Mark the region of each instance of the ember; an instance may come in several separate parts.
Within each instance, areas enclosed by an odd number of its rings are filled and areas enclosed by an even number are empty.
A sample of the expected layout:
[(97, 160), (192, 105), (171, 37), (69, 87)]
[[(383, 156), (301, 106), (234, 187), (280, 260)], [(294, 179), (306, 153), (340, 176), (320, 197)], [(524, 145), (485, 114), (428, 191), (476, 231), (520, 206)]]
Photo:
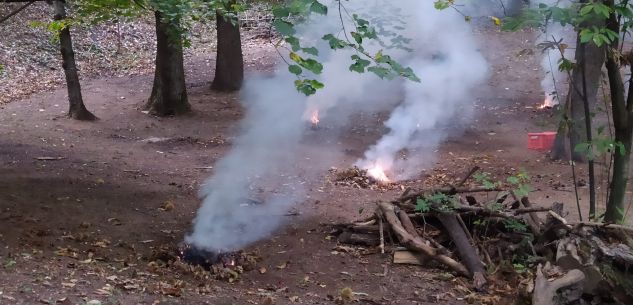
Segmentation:
[(384, 169), (381, 165), (377, 164), (376, 165), (368, 169), (367, 170), (367, 174), (371, 177), (375, 179), (377, 181), (381, 183), (388, 183), (391, 181), (390, 180), (387, 176)]
[(205, 269), (210, 270), (213, 265), (221, 265), (224, 267), (232, 267), (236, 265), (235, 260), (235, 252), (218, 252), (201, 249), (189, 244), (183, 244), (178, 249), (178, 256), (185, 262), (191, 265), (195, 265), (203, 267)]
[(551, 94), (546, 94), (546, 96), (544, 102), (539, 107), (538, 105), (538, 109), (549, 109), (559, 104), (557, 99), (556, 96), (555, 96)]
[(319, 116), (319, 112), (318, 110), (314, 110), (311, 115), (310, 118), (310, 122), (315, 126), (317, 126), (320, 121)]

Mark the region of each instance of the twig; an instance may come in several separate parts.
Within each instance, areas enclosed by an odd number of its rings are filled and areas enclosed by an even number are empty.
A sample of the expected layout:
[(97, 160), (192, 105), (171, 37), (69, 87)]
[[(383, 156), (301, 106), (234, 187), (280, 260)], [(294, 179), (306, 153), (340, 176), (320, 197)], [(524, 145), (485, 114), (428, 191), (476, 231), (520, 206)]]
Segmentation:
[(467, 174), (456, 186), (457, 187), (462, 187), (469, 178), (476, 172), (481, 168), (478, 166), (474, 166)]
[[(1, 18), (0, 19), (0, 23), (2, 23), (20, 12), (25, 9), (36, 1), (31, 1), (26, 3), (17, 9), (10, 13), (8, 15)], [(4, 2), (5, 1), (0, 1), (0, 2)]]

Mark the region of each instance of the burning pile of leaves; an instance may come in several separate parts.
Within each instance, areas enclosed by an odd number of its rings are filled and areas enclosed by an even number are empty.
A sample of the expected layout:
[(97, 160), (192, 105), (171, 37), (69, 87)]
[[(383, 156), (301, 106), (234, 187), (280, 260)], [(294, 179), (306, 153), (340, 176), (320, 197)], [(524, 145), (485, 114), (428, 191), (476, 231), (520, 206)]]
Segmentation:
[(186, 273), (190, 273), (196, 278), (200, 280), (216, 279), (231, 282), (238, 280), (241, 274), (248, 271), (254, 270), (261, 257), (255, 253), (251, 253), (243, 251), (227, 252), (214, 252), (196, 248), (188, 244), (183, 243), (175, 247), (168, 245), (164, 245), (155, 250), (151, 260), (156, 266), (165, 268), (171, 267)]
[(340, 169), (333, 167), (328, 171), (331, 173), (331, 179), (335, 185), (351, 187), (362, 189), (382, 189), (395, 188), (396, 186), (394, 183), (384, 182), (377, 179), (368, 174), (368, 170), (362, 169), (356, 166), (345, 169)]
[[(388, 202), (378, 202), (374, 215), (362, 221), (336, 225), (333, 232), (341, 243), (374, 248), (377, 252), (392, 253), (394, 263), (420, 265), (441, 266), (460, 276), (470, 279), (475, 291), (502, 294), (506, 297), (532, 297), (532, 305), (567, 304), (579, 304), (581, 298), (589, 304), (633, 304), (633, 280), (631, 268), (633, 264), (633, 228), (620, 225), (585, 222), (570, 223), (563, 216), (563, 203), (556, 203), (549, 207), (535, 207), (528, 198), (525, 183), (530, 180), (523, 174), (510, 177), (503, 183), (493, 183), (487, 174), (474, 175), (480, 168), (474, 168), (459, 183), (440, 188), (405, 191), (400, 197)], [(472, 176), (483, 186), (464, 187), (465, 182)], [(486, 294), (474, 294), (481, 303)]]

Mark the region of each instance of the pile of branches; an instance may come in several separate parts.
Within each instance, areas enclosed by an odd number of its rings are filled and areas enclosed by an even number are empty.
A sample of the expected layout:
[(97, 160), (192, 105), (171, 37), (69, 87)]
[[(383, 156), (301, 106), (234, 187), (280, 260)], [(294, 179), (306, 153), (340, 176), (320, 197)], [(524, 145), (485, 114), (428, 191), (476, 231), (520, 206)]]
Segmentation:
[(457, 185), (434, 189), (414, 190), (408, 189), (400, 197), (389, 202), (378, 202), (375, 212), (372, 216), (359, 222), (336, 225), (336, 232), (341, 243), (380, 247), (380, 252), (393, 251), (395, 263), (426, 264), (439, 264), (459, 275), (471, 279), (473, 287), (478, 291), (484, 292), (491, 283), (491, 278), (507, 266), (513, 271), (514, 279), (519, 279), (524, 285), (526, 295), (531, 295), (532, 305), (567, 304), (633, 304), (633, 277), (629, 267), (633, 265), (633, 254), (631, 250), (633, 229), (622, 225), (585, 222), (570, 223), (563, 216), (563, 205), (557, 202), (550, 207), (539, 207), (532, 205), (527, 196), (517, 196), (518, 191), (494, 186), (466, 188), (462, 186), (479, 168), (474, 168)]

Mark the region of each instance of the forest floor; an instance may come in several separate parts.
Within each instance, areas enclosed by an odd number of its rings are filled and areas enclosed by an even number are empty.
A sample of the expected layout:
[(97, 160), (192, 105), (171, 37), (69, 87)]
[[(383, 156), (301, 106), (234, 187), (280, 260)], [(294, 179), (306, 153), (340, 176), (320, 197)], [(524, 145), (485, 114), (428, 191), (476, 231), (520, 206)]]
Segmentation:
[[(208, 168), (226, 153), (236, 135), (236, 124), (244, 113), (236, 94), (219, 94), (210, 90), (214, 61), (201, 56), (187, 59), (188, 90), (194, 111), (192, 115), (172, 118), (156, 118), (141, 112), (141, 106), (150, 93), (152, 74), (84, 80), (82, 89), (87, 107), (101, 119), (91, 123), (65, 119), (66, 101), (65, 87), (0, 106), (0, 304), (82, 304), (95, 298), (106, 304), (262, 304), (267, 296), (273, 296), (275, 304), (332, 304), (344, 286), (368, 294), (357, 304), (465, 304), (470, 294), (465, 281), (449, 276), (441, 269), (392, 265), (387, 255), (363, 255), (338, 249), (335, 240), (327, 238), (330, 223), (358, 219), (359, 209), (372, 210), (374, 200), (396, 196), (402, 191), (359, 189), (332, 184), (327, 178), (329, 167), (323, 167), (318, 177), (303, 177), (308, 189), (305, 200), (274, 235), (249, 247), (261, 257), (255, 270), (243, 273), (236, 282), (200, 278), (199, 274), (157, 264), (153, 259), (161, 246), (178, 244), (188, 230), (200, 202), (196, 191), (213, 170)], [(483, 52), (491, 64), (491, 76), (487, 85), (473, 93), (472, 99), (476, 106), (475, 117), (462, 133), (452, 136), (441, 145), (435, 167), (421, 174), (420, 179), (404, 183), (410, 186), (459, 178), (475, 164), (501, 179), (522, 169), (531, 175), (531, 201), (545, 205), (563, 201), (571, 219), (576, 215), (571, 169), (567, 163), (549, 161), (546, 153), (527, 150), (527, 133), (553, 130), (556, 120), (552, 110), (536, 110), (542, 99), (540, 87), (540, 51), (534, 48), (535, 34), (531, 32), (502, 33), (491, 27), (477, 29)], [(348, 168), (380, 134), (382, 117), (371, 117), (352, 126), (339, 138), (345, 154), (331, 157), (331, 167)], [(271, 70), (276, 60), (274, 51), (263, 42), (250, 41), (245, 52), (249, 72)], [(318, 152), (319, 142), (316, 138), (302, 142), (301, 152)], [(586, 186), (580, 186), (581, 204), (586, 215)], [(514, 287), (498, 287), (498, 293), (514, 294)], [(146, 140), (154, 137), (173, 139), (156, 143)], [(576, 175), (584, 178), (585, 168), (579, 164)]]

